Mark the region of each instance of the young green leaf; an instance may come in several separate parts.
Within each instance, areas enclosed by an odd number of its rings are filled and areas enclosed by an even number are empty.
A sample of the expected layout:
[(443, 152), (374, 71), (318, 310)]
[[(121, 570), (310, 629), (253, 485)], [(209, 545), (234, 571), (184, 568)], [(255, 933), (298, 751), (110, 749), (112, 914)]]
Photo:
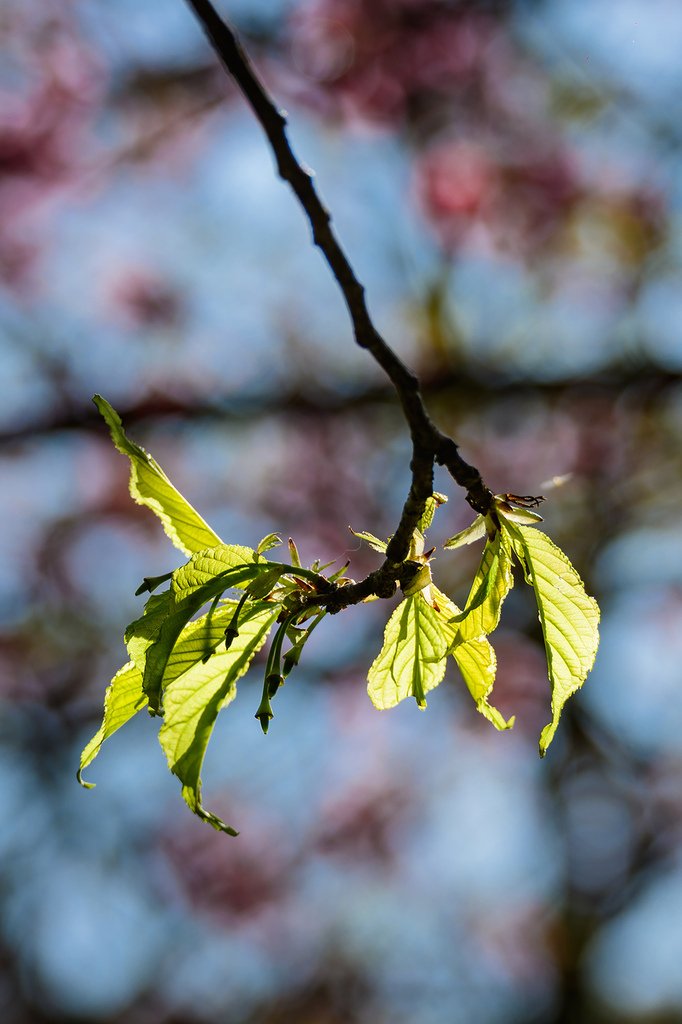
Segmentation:
[[(410, 566), (414, 564), (415, 567), (413, 575), (408, 580), (403, 582), (402, 589), (405, 597), (410, 597), (428, 588), (432, 582), (432, 578), (430, 566), (426, 563), (421, 564), (417, 563), (408, 563)], [(427, 602), (429, 597), (428, 592), (423, 596), (427, 597)]]
[(596, 601), (586, 594), (583, 583), (567, 556), (542, 532), (533, 528), (516, 526), (501, 514), (500, 519), (511, 540), (513, 548), (523, 567), (526, 580), (534, 589), (545, 645), (552, 696), (552, 720), (542, 731), (539, 743), (540, 755), (544, 756), (555, 734), (562, 710), (568, 698), (581, 687), (594, 662), (599, 641), (598, 626), (600, 615)]
[(187, 597), (193, 590), (198, 589), (215, 578), (238, 569), (242, 571), (241, 575), (233, 575), (229, 586), (243, 588), (254, 578), (272, 567), (271, 563), (262, 558), (258, 558), (252, 548), (236, 545), (221, 545), (195, 553), (186, 564), (174, 571), (171, 586), (172, 593)]
[(417, 561), (423, 561), (425, 542), (425, 537), (419, 528), (415, 528), (410, 541), (410, 546), (407, 559)]
[(513, 585), (511, 545), (508, 536), (501, 531), (497, 531), (492, 539), (487, 540), (480, 564), (476, 573), (464, 611), (455, 618), (459, 623), (459, 640), (468, 640), (492, 633), (498, 626), (503, 602)]
[(495, 504), (496, 509), (502, 512), (507, 519), (514, 523), (522, 525), (534, 525), (543, 521), (543, 517), (538, 513), (529, 508), (519, 507), (497, 498)]
[(495, 679), (497, 663), (494, 649), (485, 636), (466, 639), (460, 633), (456, 620), (459, 614), (459, 608), (432, 585), (431, 591), (441, 618), (441, 628), (449, 648), (479, 712), (499, 730), (510, 729), (514, 723), (513, 715), (507, 722), (496, 708), (489, 703)]
[(142, 674), (134, 663), (129, 662), (114, 675), (105, 695), (103, 720), (101, 726), (83, 750), (77, 775), (79, 782), (86, 788), (93, 788), (94, 784), (85, 782), (82, 777), (82, 772), (97, 756), (105, 740), (120, 728), (146, 706), (147, 699), (142, 688)]
[(387, 548), (387, 543), (381, 540), (370, 533), (365, 531), (358, 532), (354, 530), (349, 525), (349, 529), (352, 534), (361, 540), (365, 542), (376, 551), (380, 553), (385, 553)]
[(535, 496), (531, 495), (521, 496), (507, 493), (494, 495), (493, 508), (495, 513), (501, 513), (506, 520), (522, 525), (535, 525), (543, 521), (543, 517), (534, 510), (545, 500), (543, 495)]
[(297, 568), (301, 568), (302, 564), (298, 550), (293, 538), (288, 538), (288, 545), (290, 554), (290, 558), (292, 566)]
[(443, 545), (445, 549), (453, 549), (464, 545), (468, 545), (486, 536), (486, 524), (484, 516), (478, 515), (469, 526), (447, 540)]
[(429, 529), (432, 524), (436, 511), (440, 506), (448, 501), (448, 496), (439, 492), (435, 492), (427, 499), (424, 512), (418, 524), (419, 529), (423, 534)]
[(109, 427), (112, 439), (117, 449), (129, 458), (131, 466), (129, 488), (131, 495), (136, 502), (147, 507), (159, 517), (166, 533), (174, 545), (187, 555), (200, 550), (213, 547), (221, 543), (220, 539), (197, 512), (172, 484), (161, 467), (144, 449), (128, 439), (123, 429), (120, 417), (108, 402), (99, 395), (94, 395), (93, 401)]
[[(227, 651), (218, 651), (205, 663), (198, 659), (186, 670), (165, 682), (164, 698), (165, 718), (158, 736), (171, 770), (181, 781), (183, 798), (194, 813), (217, 829), (235, 835), (237, 831), (202, 806), (202, 792), (201, 771), (206, 750), (218, 713), (235, 697), (237, 680), (245, 673), (254, 655), (263, 645), (279, 613), (279, 607), (255, 602), (246, 608), (240, 621), (239, 634)], [(215, 615), (211, 629), (219, 630), (234, 612), (234, 605)], [(196, 654), (202, 649), (201, 638), (197, 636), (190, 638)], [(187, 657), (189, 648), (180, 657)]]
[(497, 661), (494, 649), (485, 636), (467, 640), (462, 640), (453, 646), (452, 653), (455, 660), (479, 712), (499, 730), (505, 730), (514, 727), (515, 715), (506, 721), (502, 714), (490, 703), (488, 698), (492, 692), (496, 675)]
[(257, 546), (256, 550), (258, 554), (263, 554), (269, 550), (282, 544), (281, 536), (274, 532), (263, 537)]
[(221, 594), (228, 588), (251, 579), (256, 565), (237, 567), (214, 576), (200, 586), (189, 586), (185, 589), (171, 590), (171, 601), (168, 607), (166, 616), (151, 642), (146, 649), (143, 679), (143, 687), (148, 699), (150, 708), (153, 713), (159, 713), (161, 709), (162, 685), (167, 664), (172, 651), (184, 627), (205, 604)]
[(251, 598), (260, 600), (266, 598), (277, 584), (282, 576), (286, 571), (286, 567), (280, 565), (276, 565), (266, 569), (266, 570), (254, 578), (248, 585), (246, 589)]
[(412, 695), (421, 709), (426, 707), (425, 694), (440, 683), (445, 672), (448, 638), (443, 632), (439, 615), (420, 592), (404, 599), (391, 616), (385, 630), (383, 647), (368, 672), (368, 693), (375, 707), (381, 710), (390, 708)]
[[(181, 632), (169, 656), (163, 675), (162, 685), (164, 689), (177, 678), (199, 663), (214, 657), (216, 651), (224, 642), (226, 628), (233, 620), (240, 602), (233, 600), (226, 600), (219, 605), (217, 609), (187, 623)], [(239, 625), (241, 629), (242, 616), (247, 617), (251, 609), (242, 605), (239, 617)]]
[(173, 602), (173, 598), (170, 589), (158, 595), (154, 594), (147, 600), (142, 616), (127, 626), (124, 636), (129, 656), (142, 675), (144, 674), (147, 650), (156, 639), (163, 624), (170, 613)]
[[(200, 553), (192, 558), (188, 564), (175, 571), (170, 589), (150, 597), (146, 603), (143, 615), (128, 626), (124, 634), (129, 655), (143, 676), (144, 688), (150, 699), (149, 704), (152, 713), (160, 713), (160, 685), (167, 657), (182, 628), (205, 603), (219, 595), (229, 586), (242, 587), (256, 575), (267, 570), (269, 562), (243, 564), (240, 560), (252, 550), (221, 545), (219, 549), (212, 549), (206, 558)], [(232, 569), (225, 566), (234, 565)]]
[[(343, 578), (350, 565), (350, 560), (348, 560), (338, 569), (327, 577), (329, 583), (335, 582)], [(331, 562), (319, 567), (316, 571), (320, 572), (324, 569), (335, 563)]]

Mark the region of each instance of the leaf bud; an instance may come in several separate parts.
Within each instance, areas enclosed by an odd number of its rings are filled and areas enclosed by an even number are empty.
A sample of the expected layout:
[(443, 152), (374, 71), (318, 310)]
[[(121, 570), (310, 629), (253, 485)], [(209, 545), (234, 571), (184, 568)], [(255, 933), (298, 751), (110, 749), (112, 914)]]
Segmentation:
[(426, 564), (420, 564), (412, 562), (406, 562), (406, 569), (416, 565), (415, 570), (410, 573), (406, 572), (401, 578), (401, 587), (406, 597), (413, 596), (428, 586), (432, 580), (430, 567)]
[(230, 624), (224, 631), (225, 639), (225, 649), (228, 651), (232, 643), (239, 635), (239, 633), (236, 627)]
[(270, 673), (265, 680), (265, 686), (267, 689), (268, 698), (273, 698), (276, 694), (279, 688), (284, 682), (283, 676), (278, 673)]
[(299, 568), (303, 567), (302, 565), (297, 547), (293, 539), (289, 537), (288, 542), (288, 546), (290, 554), (291, 562), (292, 566)]
[(264, 734), (267, 734), (270, 721), (274, 716), (270, 702), (270, 700), (267, 692), (264, 692), (261, 702), (255, 716), (259, 721), (262, 730)]
[(174, 573), (172, 572), (155, 577), (145, 577), (142, 583), (135, 592), (135, 596), (139, 596), (145, 592), (152, 593), (154, 589), (155, 589), (164, 582), (171, 579)]

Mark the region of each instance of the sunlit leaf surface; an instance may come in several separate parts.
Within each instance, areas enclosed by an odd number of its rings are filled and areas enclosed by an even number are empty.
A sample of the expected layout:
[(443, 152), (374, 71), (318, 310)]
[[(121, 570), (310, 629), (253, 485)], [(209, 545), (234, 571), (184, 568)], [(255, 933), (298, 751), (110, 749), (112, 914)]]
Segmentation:
[(116, 673), (106, 691), (102, 724), (82, 752), (78, 774), (79, 780), (87, 788), (91, 788), (93, 784), (84, 782), (82, 772), (95, 758), (106, 740), (147, 705), (147, 699), (142, 687), (142, 674), (134, 662), (129, 662)]
[(391, 616), (385, 630), (383, 647), (370, 669), (368, 675), (368, 692), (373, 704), (381, 710), (393, 707), (406, 698), (413, 696), (421, 709), (426, 706), (425, 694), (440, 683), (445, 671), (448, 643), (438, 614), (420, 592), (404, 599)]
[(482, 515), (478, 515), (472, 523), (468, 527), (446, 540), (444, 544), (444, 548), (449, 549), (454, 549), (461, 546), (470, 544), (486, 536), (486, 528), (485, 519)]
[(533, 586), (537, 602), (540, 622), (542, 627), (552, 694), (552, 720), (542, 731), (539, 742), (540, 754), (544, 755), (555, 734), (562, 710), (568, 698), (581, 687), (594, 662), (599, 641), (598, 627), (600, 614), (596, 601), (586, 594), (583, 582), (568, 558), (547, 535), (534, 528), (519, 527), (503, 521), (514, 549), (522, 564), (527, 582)]
[(201, 770), (205, 753), (218, 713), (236, 695), (236, 682), (246, 671), (253, 656), (262, 647), (279, 611), (279, 607), (258, 603), (246, 608), (239, 622), (238, 635), (226, 651), (215, 653), (204, 663), (205, 651), (220, 641), (226, 625), (231, 621), (236, 603), (230, 602), (208, 622), (208, 617), (191, 624), (181, 638), (168, 662), (167, 679), (164, 685), (164, 721), (159, 734), (159, 739), (171, 770), (181, 780), (183, 797), (193, 812), (219, 830), (234, 834), (235, 830), (201, 805)]
[(108, 402), (98, 394), (92, 399), (108, 425), (115, 447), (130, 459), (130, 493), (136, 502), (147, 507), (159, 517), (166, 533), (174, 545), (186, 554), (212, 547), (220, 543), (220, 539), (197, 512), (173, 485), (155, 459), (141, 447), (128, 439), (123, 429), (120, 417)]
[(462, 640), (472, 639), (492, 633), (498, 626), (503, 602), (513, 585), (513, 575), (511, 567), (511, 547), (508, 537), (498, 530), (492, 540), (487, 541), (479, 567), (476, 573), (464, 611), (459, 617), (459, 634)]
[(366, 543), (376, 551), (381, 553), (385, 553), (387, 546), (387, 542), (383, 541), (366, 531), (356, 531), (350, 528), (350, 532), (355, 536)]
[(499, 711), (489, 703), (496, 676), (497, 661), (494, 649), (485, 636), (478, 636), (467, 640), (462, 636), (456, 621), (460, 613), (456, 605), (444, 594), (432, 586), (432, 592), (438, 608), (441, 621), (441, 627), (455, 661), (479, 712), (499, 730), (511, 728), (514, 723), (514, 716), (506, 721)]

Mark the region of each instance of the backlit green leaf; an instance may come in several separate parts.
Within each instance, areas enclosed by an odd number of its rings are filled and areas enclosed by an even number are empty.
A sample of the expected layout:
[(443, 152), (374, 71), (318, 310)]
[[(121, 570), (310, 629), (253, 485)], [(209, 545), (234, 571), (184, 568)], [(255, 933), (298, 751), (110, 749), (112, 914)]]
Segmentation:
[(485, 636), (457, 643), (451, 651), (479, 712), (499, 730), (505, 730), (513, 727), (515, 716), (506, 721), (503, 716), (488, 700), (495, 681), (497, 662), (494, 649)]
[(448, 501), (447, 496), (439, 492), (435, 492), (427, 499), (424, 512), (418, 524), (418, 527), (422, 533), (426, 532), (432, 524), (436, 511), (440, 506)]
[(244, 571), (240, 574), (236, 574), (231, 578), (230, 587), (243, 588), (257, 575), (270, 569), (272, 564), (262, 558), (258, 558), (252, 548), (239, 545), (218, 544), (218, 546), (203, 550), (194, 554), (186, 564), (175, 571), (172, 578), (171, 589), (176, 595), (187, 596), (194, 590), (198, 589), (218, 576), (238, 569)]
[(281, 537), (276, 532), (272, 532), (261, 539), (256, 549), (259, 554), (263, 554), (269, 550), (282, 544)]
[[(432, 578), (430, 566), (426, 563), (423, 564), (415, 563), (415, 569), (414, 574), (409, 578), (409, 582), (404, 582), (402, 586), (403, 593), (407, 597), (412, 596), (429, 587)], [(427, 599), (428, 601), (428, 594), (426, 594)]]
[(297, 568), (301, 568), (302, 564), (296, 543), (292, 538), (288, 538), (288, 545), (290, 556), (291, 565)]
[(173, 598), (170, 589), (157, 595), (152, 595), (146, 602), (143, 615), (133, 622), (126, 628), (125, 635), (126, 646), (130, 657), (142, 675), (144, 674), (147, 650), (158, 636), (161, 628), (169, 614), (173, 603)]
[(168, 606), (166, 615), (151, 644), (146, 648), (143, 678), (143, 687), (148, 699), (151, 712), (159, 712), (161, 708), (162, 685), (167, 663), (176, 642), (185, 626), (207, 602), (212, 601), (229, 587), (252, 577), (254, 568), (257, 572), (259, 567), (255, 566), (241, 566), (212, 577), (199, 586), (193, 586), (175, 591), (171, 588), (171, 600)]
[(373, 704), (379, 709), (390, 708), (412, 695), (421, 709), (426, 707), (425, 694), (440, 683), (445, 672), (448, 638), (444, 635), (439, 615), (420, 592), (404, 599), (391, 616), (385, 630), (383, 647), (368, 672), (368, 692)]
[(128, 626), (125, 636), (129, 656), (142, 674), (144, 691), (148, 698), (150, 710), (154, 713), (160, 713), (162, 681), (168, 658), (183, 628), (206, 603), (214, 599), (229, 588), (243, 588), (256, 576), (268, 572), (272, 565), (265, 560), (249, 561), (255, 556), (252, 549), (234, 545), (220, 545), (207, 551), (197, 553), (188, 562), (173, 573), (170, 589), (148, 599), (142, 616)]
[(502, 512), (505, 518), (516, 524), (525, 525), (534, 525), (543, 521), (543, 517), (538, 513), (531, 509), (515, 506), (507, 502), (496, 500), (496, 509)]
[(514, 716), (507, 721), (495, 707), (490, 704), (488, 699), (492, 691), (495, 679), (497, 663), (494, 649), (484, 635), (465, 640), (458, 631), (457, 618), (460, 610), (445, 595), (432, 586), (431, 590), (441, 618), (441, 627), (446, 641), (479, 712), (499, 730), (510, 729), (514, 723)]
[(424, 535), (419, 528), (415, 528), (415, 529), (410, 540), (410, 546), (408, 554), (408, 560), (421, 561), (424, 553), (425, 541)]
[[(187, 627), (168, 662), (164, 684), (165, 719), (158, 736), (171, 770), (181, 780), (183, 797), (192, 811), (215, 828), (236, 835), (235, 830), (202, 806), (201, 770), (207, 746), (218, 714), (235, 696), (237, 680), (245, 673), (253, 656), (263, 645), (280, 609), (276, 606), (258, 603), (245, 607), (239, 622), (239, 633), (227, 651), (218, 651), (204, 663), (201, 652), (214, 642), (218, 643), (226, 624), (234, 613), (235, 602), (229, 602), (215, 614), (211, 623), (198, 620)], [(178, 671), (184, 664), (190, 664), (186, 670)]]
[(85, 788), (92, 788), (93, 784), (85, 782), (82, 778), (82, 772), (97, 756), (105, 740), (115, 732), (136, 714), (146, 706), (147, 700), (142, 687), (142, 674), (135, 664), (129, 662), (116, 673), (106, 691), (104, 705), (104, 714), (101, 726), (86, 746), (81, 755), (78, 779)]
[(142, 448), (128, 439), (123, 429), (120, 417), (108, 402), (99, 395), (95, 395), (93, 401), (109, 427), (112, 439), (117, 449), (129, 457), (131, 466), (129, 487), (131, 495), (136, 502), (146, 506), (158, 516), (166, 533), (174, 545), (186, 554), (212, 547), (221, 543), (220, 539), (184, 497), (177, 491), (155, 459)]
[(594, 662), (599, 641), (598, 626), (600, 615), (596, 601), (586, 594), (583, 583), (567, 556), (543, 532), (531, 527), (518, 527), (500, 515), (503, 528), (509, 534), (513, 548), (523, 567), (527, 582), (534, 588), (545, 645), (552, 695), (552, 720), (542, 731), (539, 744), (541, 757), (545, 753), (554, 736), (562, 710), (569, 697), (581, 687)]
[(246, 589), (249, 595), (253, 599), (264, 599), (275, 588), (283, 574), (287, 572), (287, 567), (280, 565), (275, 565), (267, 569), (254, 578), (248, 585)]
[(374, 535), (366, 531), (362, 531), (358, 532), (349, 527), (350, 532), (355, 536), (365, 542), (376, 551), (381, 553), (385, 553), (387, 548), (387, 543), (374, 536)]
[(453, 549), (461, 546), (470, 544), (486, 536), (486, 524), (484, 516), (478, 515), (468, 527), (446, 540), (443, 546), (446, 549)]
[(476, 573), (464, 611), (457, 618), (459, 625), (459, 635), (462, 640), (472, 639), (492, 633), (498, 626), (503, 602), (513, 585), (511, 546), (508, 536), (499, 530), (492, 539), (487, 541), (479, 567)]
[[(182, 630), (165, 666), (162, 683), (164, 689), (176, 679), (198, 663), (208, 660), (225, 641), (225, 628), (233, 622), (239, 602), (234, 600), (226, 600), (217, 607), (201, 617), (186, 624)], [(240, 633), (242, 617), (246, 618), (248, 610), (241, 607), (236, 627), (238, 637)]]

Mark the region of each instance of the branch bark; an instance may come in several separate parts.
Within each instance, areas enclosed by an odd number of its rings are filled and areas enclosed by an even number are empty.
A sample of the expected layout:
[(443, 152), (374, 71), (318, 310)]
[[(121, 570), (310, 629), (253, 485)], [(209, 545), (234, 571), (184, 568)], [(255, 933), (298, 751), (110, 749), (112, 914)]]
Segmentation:
[(331, 604), (330, 611), (354, 603), (373, 593), (383, 596), (394, 590), (408, 556), (411, 538), (433, 489), (434, 463), (445, 466), (456, 483), (465, 489), (467, 501), (478, 512), (485, 514), (491, 506), (493, 496), (477, 469), (462, 458), (454, 440), (440, 431), (432, 421), (423, 402), (418, 378), (395, 353), (374, 325), (367, 306), (364, 289), (335, 233), (331, 216), (317, 193), (311, 173), (296, 158), (287, 136), (285, 113), (275, 105), (230, 26), (218, 15), (210, 0), (186, 0), (225, 68), (236, 82), (265, 133), (275, 159), (279, 177), (290, 185), (310, 224), (314, 243), (321, 251), (339, 287), (349, 314), (356, 343), (368, 351), (385, 372), (395, 388), (412, 439), (411, 483), (398, 526), (389, 544), (384, 565), (360, 584), (340, 589)]

